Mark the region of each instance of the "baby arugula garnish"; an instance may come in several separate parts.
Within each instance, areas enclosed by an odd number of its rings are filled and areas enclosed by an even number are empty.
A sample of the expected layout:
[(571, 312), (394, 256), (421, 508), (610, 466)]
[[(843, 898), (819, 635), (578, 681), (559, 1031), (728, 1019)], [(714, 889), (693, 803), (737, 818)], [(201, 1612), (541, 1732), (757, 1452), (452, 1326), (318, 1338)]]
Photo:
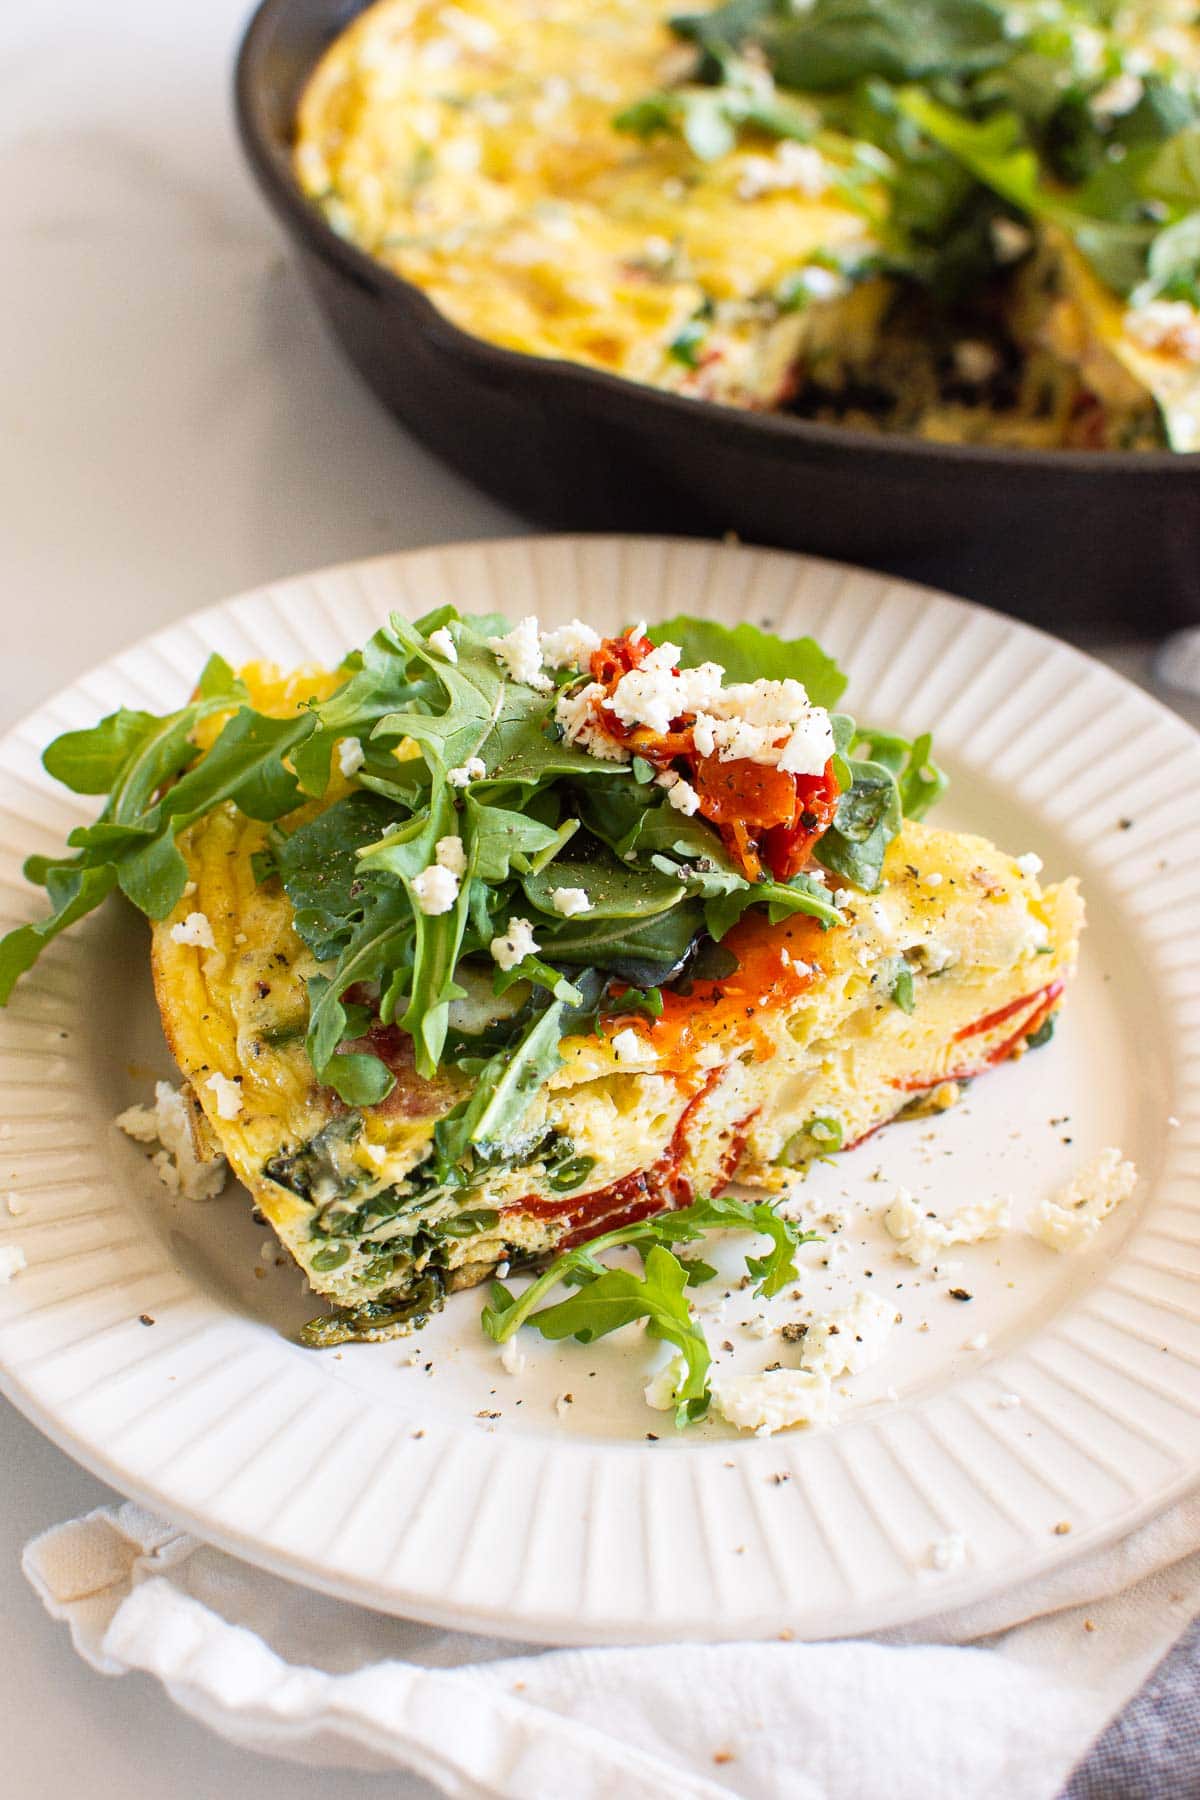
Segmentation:
[[(1200, 87), (1186, 61), (1147, 57), (1138, 18), (1101, 0), (1073, 0), (1054, 8), (992, 0), (728, 0), (727, 4), (672, 19), (672, 30), (698, 52), (694, 73), (678, 86), (645, 96), (616, 117), (617, 128), (639, 136), (678, 134), (702, 162), (724, 157), (744, 137), (801, 140), (823, 152), (836, 190), (870, 219), (880, 249), (873, 263), (952, 300), (1002, 265), (1005, 253), (991, 226), (997, 220), (1045, 223), (1070, 238), (1103, 283), (1140, 305), (1157, 296), (1200, 304)], [(841, 268), (849, 280), (868, 268)]]
[[(733, 960), (721, 941), (752, 907), (776, 922), (796, 912), (837, 927), (837, 897), (815, 864), (862, 891), (877, 887), (884, 852), (906, 816), (919, 816), (943, 787), (928, 744), (860, 730), (842, 713), (829, 716), (833, 754), (821, 776), (794, 778), (776, 767), (699, 757), (686, 721), (665, 737), (644, 731), (598, 755), (562, 727), (560, 702), (582, 691), (600, 666), (637, 667), (652, 645), (630, 635), (542, 671), (534, 626), (532, 667), (496, 650), (511, 628), (503, 617), (465, 617), (447, 605), (413, 623), (396, 614), (343, 664), (343, 681), (327, 699), (311, 698), (285, 718), (257, 711), (223, 659), (211, 657), (188, 704), (161, 717), (126, 710), (54, 740), (44, 766), (75, 793), (106, 796), (98, 819), (71, 832), (63, 858), (32, 857), (25, 873), (48, 892), (50, 914), (0, 940), (0, 1004), (51, 939), (119, 890), (151, 920), (163, 920), (182, 902), (189, 875), (179, 835), (217, 808), (230, 807), (264, 827), (254, 866), (259, 882), (279, 883), (294, 909), (294, 927), (312, 956), (305, 1046), (317, 1078), (353, 1109), (378, 1104), (396, 1084), (378, 1034), (402, 1033), (418, 1076), (454, 1073), (460, 1096), (438, 1123), (428, 1174), (459, 1188), (520, 1150), (529, 1101), (559, 1065), (563, 1036), (606, 1029), (605, 1018), (638, 1013), (651, 1029), (672, 986), (728, 974)], [(655, 628), (652, 638), (681, 645), (680, 666), (721, 665), (729, 682), (801, 682), (811, 707), (833, 707), (846, 685), (840, 669), (813, 641), (682, 617)], [(743, 823), (749, 803), (763, 803), (795, 805), (792, 823), (763, 836), (761, 861)], [(484, 1024), (456, 1025), (455, 1003), (482, 988), (496, 1000)], [(693, 806), (670, 802), (681, 771), (742, 786), (692, 792)], [(646, 1277), (669, 1291), (669, 1271), (660, 1258)]]
[[(771, 1248), (761, 1256), (747, 1255), (746, 1267), (757, 1295), (770, 1298), (798, 1276), (795, 1252), (804, 1243), (821, 1240), (815, 1232), (802, 1232), (767, 1203), (750, 1203), (726, 1196), (697, 1201), (686, 1208), (613, 1229), (559, 1256), (516, 1297), (497, 1280), (480, 1318), (485, 1332), (498, 1343), (506, 1343), (524, 1325), (553, 1341), (571, 1337), (584, 1344), (645, 1318), (648, 1335), (674, 1345), (682, 1359), (681, 1375), (673, 1394), (676, 1422), (681, 1427), (704, 1416), (710, 1402), (709, 1375), (711, 1356), (704, 1332), (687, 1297), (688, 1288), (716, 1277), (716, 1269), (696, 1257), (682, 1258), (676, 1251), (714, 1231), (750, 1231), (770, 1238)], [(633, 1248), (642, 1259), (642, 1272), (604, 1265), (600, 1256), (619, 1248)], [(549, 1305), (542, 1304), (560, 1286), (576, 1290), (567, 1297)]]

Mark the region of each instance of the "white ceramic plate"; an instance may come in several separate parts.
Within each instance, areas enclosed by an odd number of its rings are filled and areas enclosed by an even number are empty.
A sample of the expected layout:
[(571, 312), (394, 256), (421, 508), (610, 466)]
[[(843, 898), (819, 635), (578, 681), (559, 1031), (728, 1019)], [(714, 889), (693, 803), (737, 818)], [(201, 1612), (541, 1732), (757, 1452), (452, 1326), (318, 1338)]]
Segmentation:
[[(835, 1272), (806, 1249), (805, 1298), (821, 1307), (869, 1275), (904, 1311), (888, 1363), (844, 1385), (836, 1428), (756, 1441), (713, 1421), (680, 1435), (641, 1401), (655, 1353), (645, 1346), (533, 1346), (524, 1376), (507, 1375), (477, 1326), (479, 1295), (458, 1295), (418, 1340), (312, 1354), (285, 1335), (315, 1310), (292, 1270), (267, 1265), (240, 1189), (205, 1207), (172, 1200), (110, 1120), (168, 1070), (148, 981), (143, 923), (114, 907), (55, 946), (0, 1020), (0, 1241), (21, 1245), (29, 1267), (0, 1291), (0, 1382), (6, 1395), (65, 1449), (113, 1485), (252, 1561), (372, 1607), (530, 1640), (586, 1642), (863, 1632), (981, 1596), (1128, 1527), (1200, 1475), (1200, 739), (1150, 699), (1074, 651), (998, 616), (886, 578), (794, 556), (680, 541), (557, 537), (419, 552), (300, 578), (228, 602), (164, 630), (69, 688), (0, 744), (0, 892), (6, 924), (37, 910), (19, 875), (24, 852), (55, 849), (81, 809), (39, 770), (43, 744), (123, 703), (159, 710), (181, 701), (209, 650), (232, 660), (332, 661), (394, 608), (416, 613), (437, 602), (610, 625), (686, 610), (816, 635), (850, 670), (847, 706), (861, 718), (911, 734), (931, 724), (955, 785), (937, 817), (1044, 856), (1048, 878), (1080, 874), (1091, 913), (1081, 971), (1052, 1045), (990, 1075), (944, 1120), (895, 1127), (808, 1178), (813, 1211), (864, 1209)], [(1020, 1216), (1109, 1142), (1137, 1161), (1142, 1182), (1087, 1258), (1058, 1257), (1022, 1233), (963, 1252), (956, 1277), (926, 1278), (897, 1258), (875, 1221), (899, 1180), (948, 1210), (984, 1192), (1011, 1191)], [(737, 1289), (709, 1336), (736, 1345), (724, 1358), (760, 1368), (790, 1347), (752, 1336), (756, 1307)], [(931, 1549), (962, 1533), (966, 1561), (939, 1572)]]

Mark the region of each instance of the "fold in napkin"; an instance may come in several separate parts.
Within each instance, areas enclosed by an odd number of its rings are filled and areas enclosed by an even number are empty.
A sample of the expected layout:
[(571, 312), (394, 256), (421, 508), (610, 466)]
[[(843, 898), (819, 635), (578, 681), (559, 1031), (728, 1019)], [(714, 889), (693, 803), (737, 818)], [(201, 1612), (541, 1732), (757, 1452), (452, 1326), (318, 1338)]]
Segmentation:
[[(158, 1679), (177, 1704), (226, 1738), (257, 1751), (313, 1763), (410, 1771), (462, 1800), (717, 1800), (732, 1794), (778, 1800), (1054, 1800), (1080, 1759), (1200, 1611), (1200, 1500), (1197, 1493), (1121, 1542), (996, 1599), (874, 1640), (514, 1652), (513, 1645), (408, 1623), (319, 1596), (239, 1561), (130, 1504), (104, 1508), (48, 1531), (25, 1547), (24, 1571), (52, 1615), (67, 1622), (78, 1653), (105, 1674), (140, 1670)], [(1113, 1727), (1097, 1754), (1120, 1758), (1121, 1727)], [(1078, 1785), (1073, 1795), (1128, 1794), (1127, 1787)], [(1191, 1791), (1165, 1786), (1138, 1788), (1139, 1795)]]

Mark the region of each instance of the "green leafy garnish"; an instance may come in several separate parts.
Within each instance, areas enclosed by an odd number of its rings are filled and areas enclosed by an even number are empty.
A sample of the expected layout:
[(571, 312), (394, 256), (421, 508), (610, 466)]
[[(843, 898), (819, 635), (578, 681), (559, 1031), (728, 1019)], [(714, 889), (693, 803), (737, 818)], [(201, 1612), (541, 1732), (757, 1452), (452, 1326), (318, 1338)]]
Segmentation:
[[(770, 1237), (772, 1248), (761, 1256), (746, 1256), (746, 1266), (759, 1296), (772, 1297), (797, 1276), (796, 1252), (803, 1243), (820, 1240), (817, 1233), (801, 1231), (767, 1204), (743, 1202), (724, 1195), (607, 1232), (555, 1259), (518, 1297), (496, 1281), (480, 1318), (485, 1333), (503, 1344), (526, 1324), (550, 1339), (573, 1337), (585, 1344), (644, 1317), (650, 1334), (673, 1344), (683, 1357), (683, 1375), (675, 1390), (676, 1423), (682, 1426), (704, 1415), (709, 1403), (709, 1347), (687, 1298), (687, 1288), (713, 1276), (713, 1268), (697, 1258), (681, 1258), (675, 1251), (713, 1231), (746, 1230)], [(598, 1258), (622, 1246), (636, 1250), (644, 1262), (642, 1274), (603, 1265)], [(575, 1289), (569, 1297), (545, 1307), (542, 1303), (562, 1285)]]
[[(255, 881), (280, 884), (309, 957), (306, 1016), (263, 1030), (264, 1042), (292, 1041), (302, 1032), (314, 1076), (356, 1113), (386, 1100), (404, 1063), (451, 1088), (419, 1177), (423, 1191), (479, 1186), (487, 1170), (536, 1158), (530, 1105), (559, 1066), (565, 1035), (604, 1030), (602, 1019), (624, 1012), (659, 1018), (671, 983), (724, 978), (736, 964), (719, 942), (752, 907), (776, 921), (800, 912), (836, 929), (841, 917), (829, 887), (806, 871), (787, 881), (748, 879), (710, 823), (672, 808), (651, 763), (614, 765), (568, 742), (555, 717), (558, 687), (518, 682), (487, 641), (508, 631), (503, 618), (465, 618), (446, 605), (414, 623), (395, 615), (345, 662), (340, 686), (283, 718), (256, 711), (227, 663), (211, 658), (188, 705), (162, 717), (125, 710), (53, 742), (45, 767), (77, 792), (107, 796), (100, 817), (70, 834), (69, 856), (31, 859), (26, 872), (47, 889), (51, 915), (10, 933), (0, 946), (0, 998), (52, 938), (119, 889), (152, 919), (163, 919), (181, 901), (188, 876), (178, 834), (225, 806), (263, 827), (252, 857)], [(820, 856), (846, 880), (869, 889), (905, 808), (915, 815), (941, 790), (927, 742), (860, 733), (845, 715), (833, 715), (836, 777), (846, 786)], [(681, 644), (684, 662), (721, 661), (731, 681), (799, 680), (815, 704), (833, 704), (846, 678), (810, 638), (788, 641), (745, 623), (731, 629), (681, 615), (653, 631)], [(590, 1159), (563, 1153), (547, 1172), (555, 1191), (572, 1192), (588, 1178)], [(349, 790), (328, 801), (336, 745), (355, 739)], [(523, 919), (532, 947), (499, 965), (490, 949)], [(495, 1002), (470, 1031), (456, 1021), (456, 1006), (484, 989)], [(445, 902), (424, 904), (430, 871), (454, 865)], [(564, 916), (555, 901), (563, 888), (583, 890), (588, 907)], [(197, 732), (209, 719), (210, 747), (201, 750)]]
[[(866, 214), (875, 252), (838, 269), (848, 282), (882, 271), (902, 276), (952, 303), (1003, 279), (1003, 263), (990, 227), (1015, 217), (1062, 232), (1074, 243), (1103, 283), (1141, 303), (1158, 295), (1200, 304), (1200, 87), (1185, 57), (1133, 58), (1143, 22), (1098, 0), (1080, 0), (1066, 10), (1003, 5), (997, 0), (732, 0), (712, 10), (675, 17), (672, 29), (699, 52), (697, 66), (680, 86), (647, 95), (617, 116), (616, 128), (646, 138), (665, 132), (679, 136), (702, 163), (764, 136), (812, 143), (823, 153), (831, 185), (843, 201)], [(1111, 106), (1105, 93), (1115, 81), (1136, 82), (1125, 101)], [(805, 292), (802, 282), (778, 296), (784, 310)]]
[(681, 615), (650, 625), (648, 635), (655, 644), (670, 642), (681, 646), (681, 666), (695, 666), (711, 660), (723, 667), (727, 683), (791, 679), (800, 682), (815, 705), (831, 709), (841, 697), (847, 685), (847, 677), (811, 637), (788, 640), (745, 622), (731, 628), (712, 621)]
[(914, 978), (912, 968), (902, 960), (892, 976), (889, 988), (889, 995), (896, 1006), (906, 1014), (911, 1015), (915, 1008)]

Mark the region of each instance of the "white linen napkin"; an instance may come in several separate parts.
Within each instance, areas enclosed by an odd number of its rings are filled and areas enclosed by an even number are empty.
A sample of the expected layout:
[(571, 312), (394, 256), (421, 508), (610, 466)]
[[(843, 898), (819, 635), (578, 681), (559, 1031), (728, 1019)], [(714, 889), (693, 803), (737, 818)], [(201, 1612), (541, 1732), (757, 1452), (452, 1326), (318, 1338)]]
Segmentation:
[(104, 1508), (45, 1532), (26, 1547), (22, 1566), (52, 1616), (67, 1621), (76, 1650), (95, 1668), (114, 1675), (137, 1669), (157, 1678), (180, 1706), (228, 1739), (257, 1751), (314, 1763), (412, 1771), (459, 1800), (718, 1800), (731, 1794), (777, 1800), (1052, 1800), (1083, 1753), (1200, 1610), (1200, 1497), (1197, 1492), (1116, 1545), (1057, 1568), (1051, 1576), (991, 1601), (874, 1640), (539, 1651), (417, 1625), (326, 1598), (255, 1569), (129, 1504)]

